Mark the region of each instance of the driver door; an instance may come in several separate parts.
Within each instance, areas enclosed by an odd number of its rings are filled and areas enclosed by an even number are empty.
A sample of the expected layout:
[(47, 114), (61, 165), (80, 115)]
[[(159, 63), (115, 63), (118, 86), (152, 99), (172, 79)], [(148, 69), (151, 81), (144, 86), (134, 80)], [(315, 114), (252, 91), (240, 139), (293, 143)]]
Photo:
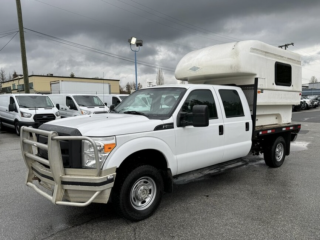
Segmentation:
[[(221, 111), (217, 102), (217, 97), (213, 89), (207, 88), (209, 89), (199, 89), (191, 91), (184, 102), (179, 112), (183, 112), (192, 113), (192, 109), (194, 105), (207, 105), (209, 109), (209, 126), (205, 127), (194, 127), (191, 125), (183, 127), (178, 126), (175, 128), (176, 138), (176, 153), (178, 165), (178, 174), (183, 173), (213, 165), (223, 161), (223, 155), (224, 135), (219, 132), (219, 128), (223, 123)], [(176, 117), (179, 118), (179, 113)], [(192, 119), (188, 120), (192, 122)]]

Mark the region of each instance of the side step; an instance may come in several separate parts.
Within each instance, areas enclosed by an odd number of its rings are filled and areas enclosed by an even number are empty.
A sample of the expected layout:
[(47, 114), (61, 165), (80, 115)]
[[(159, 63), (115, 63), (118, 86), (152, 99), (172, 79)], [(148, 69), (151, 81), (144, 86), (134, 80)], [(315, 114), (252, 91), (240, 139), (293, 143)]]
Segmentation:
[(243, 159), (239, 158), (240, 159), (237, 159), (210, 166), (205, 168), (200, 169), (190, 172), (175, 176), (173, 179), (174, 184), (183, 184), (197, 180), (203, 179), (205, 177), (209, 175), (213, 175), (217, 174), (236, 168), (244, 166), (248, 164), (248, 162)]

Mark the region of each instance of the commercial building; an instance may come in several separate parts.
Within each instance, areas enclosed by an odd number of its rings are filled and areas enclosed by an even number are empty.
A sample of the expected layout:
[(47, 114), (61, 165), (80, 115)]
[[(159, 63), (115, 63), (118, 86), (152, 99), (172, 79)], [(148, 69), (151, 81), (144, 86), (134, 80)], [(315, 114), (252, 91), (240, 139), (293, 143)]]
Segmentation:
[[(89, 78), (74, 77), (56, 76), (52, 74), (46, 75), (29, 75), (29, 83), (30, 93), (39, 93), (46, 94), (51, 93), (50, 83), (61, 80), (68, 81), (84, 82), (99, 83), (103, 83), (110, 84), (110, 89), (112, 94), (116, 94), (120, 93), (119, 84), (120, 80), (112, 79)], [(12, 80), (2, 83), (2, 88), (1, 93), (24, 93), (24, 80), (22, 75)]]

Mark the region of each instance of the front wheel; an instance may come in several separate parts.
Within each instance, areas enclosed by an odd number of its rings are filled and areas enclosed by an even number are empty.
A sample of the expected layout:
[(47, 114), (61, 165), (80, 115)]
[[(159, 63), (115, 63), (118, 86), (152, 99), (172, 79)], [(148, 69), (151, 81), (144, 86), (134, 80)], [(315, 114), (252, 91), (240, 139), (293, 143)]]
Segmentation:
[(276, 138), (272, 145), (267, 146), (264, 151), (264, 159), (267, 166), (274, 168), (280, 167), (283, 163), (285, 159), (286, 148), (286, 144), (284, 138), (280, 136), (277, 138)]
[(114, 190), (113, 195), (113, 200), (116, 206), (119, 213), (126, 218), (133, 221), (139, 221), (147, 218), (153, 214), (158, 207), (161, 201), (163, 190), (163, 180), (159, 172), (156, 168), (146, 165), (135, 168), (127, 177), (125, 177), (122, 181)]
[(16, 121), (15, 124), (15, 131), (18, 137), (19, 135), (20, 137), (20, 125), (18, 121)]

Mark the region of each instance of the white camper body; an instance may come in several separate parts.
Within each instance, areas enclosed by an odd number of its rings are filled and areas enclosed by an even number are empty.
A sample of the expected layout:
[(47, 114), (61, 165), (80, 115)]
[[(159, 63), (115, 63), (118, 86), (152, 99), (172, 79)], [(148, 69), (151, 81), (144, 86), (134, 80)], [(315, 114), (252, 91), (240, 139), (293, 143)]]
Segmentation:
[(101, 83), (93, 82), (86, 82), (76, 81), (78, 82), (72, 81), (66, 81), (58, 80), (60, 81), (55, 81), (50, 83), (51, 87), (51, 93), (54, 94), (109, 94), (111, 90), (109, 89), (111, 88), (109, 83), (103, 83), (103, 80)]
[[(242, 87), (248, 101), (252, 115), (256, 115), (256, 126), (261, 126), (273, 124), (283, 124), (291, 122), (292, 114), (292, 105), (299, 104), (302, 86), (301, 73), (301, 55), (288, 51), (257, 41), (246, 41), (217, 45), (191, 52), (182, 58), (177, 67), (175, 73), (176, 79), (187, 81), (194, 84), (236, 85)], [(255, 90), (258, 94), (253, 94)]]

